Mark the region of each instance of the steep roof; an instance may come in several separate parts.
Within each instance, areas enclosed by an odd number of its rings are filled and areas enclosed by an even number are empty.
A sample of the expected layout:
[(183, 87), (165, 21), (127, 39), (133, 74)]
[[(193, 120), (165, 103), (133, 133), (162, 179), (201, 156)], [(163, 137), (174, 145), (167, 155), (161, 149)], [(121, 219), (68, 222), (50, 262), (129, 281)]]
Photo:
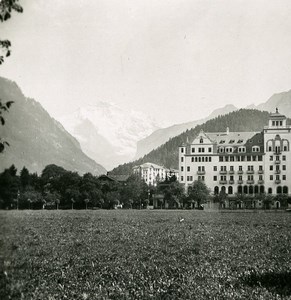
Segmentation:
[(125, 182), (129, 177), (129, 175), (113, 175), (110, 174), (106, 175), (104, 174), (100, 176), (99, 175), (98, 180), (103, 181), (110, 181), (121, 182)]
[(222, 146), (227, 145), (237, 146), (245, 144), (246, 142), (250, 140), (256, 135), (260, 133), (261, 132), (231, 132), (227, 133), (223, 132), (220, 132), (216, 133), (207, 133), (207, 136), (215, 143)]
[(155, 168), (164, 168), (165, 170), (165, 167), (152, 163), (150, 162), (146, 162), (148, 163), (141, 164), (140, 166), (136, 166), (136, 167), (147, 168), (152, 168), (150, 167)]
[(115, 175), (111, 174), (113, 175), (109, 175), (109, 177), (119, 182), (124, 182), (128, 179), (130, 175)]
[(199, 143), (198, 140), (203, 139), (203, 144), (207, 144), (211, 143), (209, 144), (215, 143), (215, 141), (211, 139), (211, 137), (206, 133), (202, 130), (200, 132), (195, 138), (192, 143), (193, 144), (197, 144)]

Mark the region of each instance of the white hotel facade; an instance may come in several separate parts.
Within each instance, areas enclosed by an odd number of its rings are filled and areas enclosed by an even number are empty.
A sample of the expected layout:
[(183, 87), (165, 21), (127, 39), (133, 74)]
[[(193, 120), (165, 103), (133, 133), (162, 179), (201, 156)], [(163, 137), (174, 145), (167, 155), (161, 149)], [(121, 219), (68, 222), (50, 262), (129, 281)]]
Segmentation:
[(196, 180), (200, 179), (210, 188), (212, 194), (218, 194), (222, 189), (230, 196), (239, 193), (250, 195), (266, 192), (265, 193), (274, 195), (281, 194), (287, 194), (291, 195), (291, 153), (290, 149), (291, 137), (291, 126), (286, 124), (286, 117), (278, 112), (277, 108), (275, 113), (270, 114), (268, 126), (265, 126), (261, 132), (230, 132), (227, 128), (226, 132), (210, 133), (201, 132), (191, 143), (184, 144), (179, 147), (179, 179), (180, 183), (184, 184), (186, 190)]
[(133, 173), (137, 174), (141, 177), (140, 178), (144, 180), (147, 185), (149, 185), (156, 186), (158, 182), (161, 182), (175, 175), (178, 179), (179, 173), (179, 171), (174, 169), (169, 169), (159, 165), (149, 162), (143, 164), (133, 167)]

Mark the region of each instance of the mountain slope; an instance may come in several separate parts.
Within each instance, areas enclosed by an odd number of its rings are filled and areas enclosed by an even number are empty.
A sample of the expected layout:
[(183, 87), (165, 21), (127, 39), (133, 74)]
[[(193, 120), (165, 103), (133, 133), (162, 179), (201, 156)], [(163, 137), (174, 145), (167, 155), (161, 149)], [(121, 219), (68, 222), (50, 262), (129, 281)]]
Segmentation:
[(52, 163), (60, 166), (68, 170), (76, 171), (80, 173), (90, 172), (97, 175), (107, 172), (104, 168), (88, 157), (83, 153), (77, 140), (68, 133), (59, 122), (50, 117), (40, 104), (34, 100), (25, 97), (16, 83), (0, 77), (0, 97), (4, 102), (9, 101), (14, 101), (9, 113), (5, 114), (6, 124), (0, 127), (0, 137), (9, 142), (10, 146), (0, 156), (0, 171), (14, 163), (18, 170), (25, 166), (32, 172), (41, 172), (45, 166)]
[(287, 117), (291, 118), (291, 89), (290, 91), (279, 93), (277, 93), (272, 96), (264, 103), (262, 103), (257, 106), (253, 106), (253, 108), (270, 112), (274, 112), (278, 107), (279, 112), (280, 112), (284, 113)]
[(99, 102), (94, 105), (83, 107), (79, 109), (72, 114), (66, 115), (59, 120), (67, 130), (80, 142), (82, 149), (87, 155), (103, 164), (106, 168), (110, 169), (119, 164), (133, 159), (136, 149), (136, 145), (137, 141), (147, 136), (160, 127), (155, 120), (141, 112), (130, 110), (125, 110), (114, 104), (103, 102)]
[(149, 153), (142, 158), (130, 163), (124, 164), (112, 170), (112, 174), (130, 174), (133, 166), (148, 162), (152, 162), (161, 165), (163, 165), (168, 168), (178, 168), (178, 147), (187, 140), (192, 141), (202, 128), (206, 132), (224, 132), (228, 126), (231, 131), (261, 131), (268, 122), (269, 115), (267, 112), (263, 112), (256, 110), (242, 109), (210, 120), (201, 125), (197, 125), (196, 127), (186, 131), (179, 135), (171, 139), (167, 142)]
[(224, 115), (230, 112), (237, 110), (236, 106), (231, 105), (227, 105), (222, 108), (215, 110), (206, 118), (190, 122), (175, 125), (165, 128), (159, 129), (154, 132), (149, 136), (137, 142), (137, 151), (135, 157), (137, 159), (143, 156), (166, 142), (171, 138), (176, 136), (184, 131), (188, 129), (194, 128), (196, 125), (201, 124), (207, 121), (220, 115)]

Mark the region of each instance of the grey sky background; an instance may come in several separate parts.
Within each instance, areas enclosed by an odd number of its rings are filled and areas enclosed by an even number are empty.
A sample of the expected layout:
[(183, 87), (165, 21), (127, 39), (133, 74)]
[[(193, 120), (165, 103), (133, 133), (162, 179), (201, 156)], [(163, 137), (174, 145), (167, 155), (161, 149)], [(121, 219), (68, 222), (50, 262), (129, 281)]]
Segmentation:
[(0, 37), (12, 40), (12, 54), (0, 68), (0, 75), (16, 81), (24, 91), (25, 95), (36, 99), (56, 118), (87, 104), (93, 104), (99, 101), (112, 102), (124, 107), (145, 111), (166, 125), (198, 119), (204, 117), (214, 109), (229, 103), (241, 107), (266, 101), (273, 93), (291, 90), (291, 1), (225, 0), (198, 0), (73, 0), (20, 0), (24, 10), (23, 14), (14, 13), (11, 19), (7, 22), (0, 24)]

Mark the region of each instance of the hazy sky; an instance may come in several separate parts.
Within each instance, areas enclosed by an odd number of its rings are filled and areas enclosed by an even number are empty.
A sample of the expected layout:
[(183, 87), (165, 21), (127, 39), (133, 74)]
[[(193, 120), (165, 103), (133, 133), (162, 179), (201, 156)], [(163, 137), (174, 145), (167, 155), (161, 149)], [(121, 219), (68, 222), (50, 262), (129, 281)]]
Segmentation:
[(229, 103), (242, 107), (255, 103), (265, 102), (273, 93), (291, 90), (291, 1), (223, 0), (78, 0), (19, 0), (25, 10), (23, 14), (14, 13), (11, 19), (7, 22), (0, 24), (0, 37), (10, 39), (12, 43), (12, 54), (0, 68), (0, 75), (15, 80), (21, 87), (26, 95), (35, 98), (56, 118), (72, 111), (83, 105), (104, 101), (113, 102), (121, 106), (141, 110), (168, 124), (193, 120), (206, 116), (214, 109)]

